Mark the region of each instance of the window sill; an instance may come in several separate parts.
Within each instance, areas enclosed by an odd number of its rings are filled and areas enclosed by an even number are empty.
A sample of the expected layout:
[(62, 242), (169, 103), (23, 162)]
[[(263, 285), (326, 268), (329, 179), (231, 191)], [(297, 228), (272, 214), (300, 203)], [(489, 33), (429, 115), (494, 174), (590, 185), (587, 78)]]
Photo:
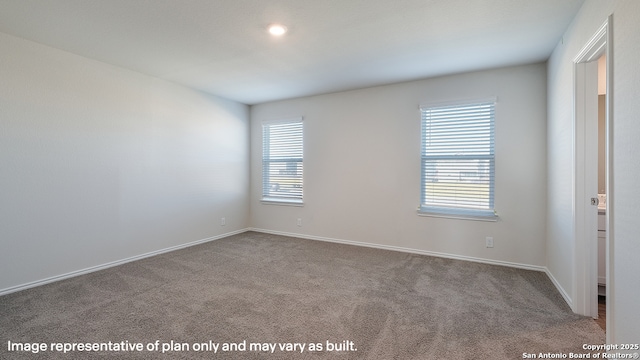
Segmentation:
[(288, 200), (280, 199), (268, 198), (264, 198), (260, 200), (260, 202), (265, 205), (271, 205), (292, 206), (296, 206), (300, 207), (304, 206), (304, 204), (302, 200)]
[(443, 218), (464, 220), (479, 221), (493, 222), (497, 222), (499, 218), (498, 215), (486, 215), (488, 216), (480, 215), (453, 214), (451, 214), (434, 212), (430, 212), (420, 210), (416, 211), (418, 216), (430, 217)]

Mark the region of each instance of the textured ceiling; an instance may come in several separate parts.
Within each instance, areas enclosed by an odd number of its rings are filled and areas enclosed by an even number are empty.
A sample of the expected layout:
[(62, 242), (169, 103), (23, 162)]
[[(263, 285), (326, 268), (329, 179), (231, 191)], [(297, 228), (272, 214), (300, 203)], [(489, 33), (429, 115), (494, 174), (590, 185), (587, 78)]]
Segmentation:
[[(351, 89), (454, 73), (546, 60), (582, 4), (583, 0), (105, 0), (0, 0), (0, 31), (111, 64), (169, 80), (210, 93), (248, 104)], [(267, 25), (276, 22), (284, 23), (290, 30), (283, 38), (273, 38), (266, 30)]]

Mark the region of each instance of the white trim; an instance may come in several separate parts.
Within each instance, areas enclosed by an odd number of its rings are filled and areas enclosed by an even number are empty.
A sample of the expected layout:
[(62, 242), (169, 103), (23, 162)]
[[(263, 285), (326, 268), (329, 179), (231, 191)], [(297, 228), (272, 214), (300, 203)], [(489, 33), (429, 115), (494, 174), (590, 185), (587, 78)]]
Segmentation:
[(55, 276), (3, 289), (0, 290), (0, 296), (55, 282), (66, 279), (102, 270), (127, 263), (158, 255), (216, 240), (238, 234), (248, 231), (248, 228), (242, 229), (191, 242), (162, 249), (111, 262)]
[(614, 320), (615, 316), (613, 305), (615, 297), (614, 250), (615, 243), (614, 238), (615, 231), (614, 220), (615, 199), (614, 184), (614, 155), (613, 150), (614, 136), (613, 132), (614, 108), (613, 98), (614, 94), (613, 73), (614, 69), (613, 32), (613, 14), (608, 16), (606, 24), (606, 35), (607, 37), (606, 48), (606, 123), (605, 127), (606, 137), (606, 178), (607, 210), (605, 215), (606, 223), (606, 260), (605, 264), (606, 272), (606, 296), (607, 300), (606, 305), (606, 343), (614, 343), (616, 339)]
[(573, 297), (575, 301), (573, 310), (579, 314), (597, 318), (598, 307), (597, 300), (597, 207), (590, 204), (589, 199), (597, 196), (597, 162), (598, 154), (597, 143), (598, 115), (597, 88), (597, 61), (574, 63), (575, 83), (574, 102), (575, 106), (574, 119), (574, 156), (573, 160), (575, 178), (574, 191), (574, 233), (576, 245), (574, 249), (574, 290)]
[(554, 285), (571, 309), (574, 307), (573, 302), (571, 298), (567, 292), (561, 285), (553, 275), (550, 270), (546, 267), (545, 266), (544, 270), (547, 275)]
[(493, 222), (497, 222), (499, 218), (498, 215), (488, 216), (477, 216), (471, 215), (453, 214), (449, 214), (436, 212), (432, 212), (417, 210), (417, 215), (419, 216), (428, 217), (443, 218), (465, 220), (478, 221)]
[(0, 290), (0, 296), (74, 277), (79, 276), (150, 257), (220, 239), (250, 231), (285, 236), (357, 246), (381, 249), (430, 256), (495, 265), (544, 272), (555, 286), (569, 306), (573, 307), (571, 298), (569, 296), (547, 267), (534, 265), (517, 263), (458, 255), (401, 247), (369, 243), (324, 237), (256, 228), (245, 228), (239, 230), (159, 250), (96, 266), (24, 284)]
[(283, 123), (290, 123), (303, 122), (303, 117), (301, 116), (294, 116), (296, 117), (280, 118), (279, 118), (264, 120), (262, 122), (263, 125), (267, 125)]
[(293, 237), (305, 239), (329, 242), (357, 246), (387, 250), (444, 258), (481, 263), (535, 271), (544, 272), (561, 295), (570, 308), (573, 309), (573, 302), (570, 296), (557, 280), (546, 266), (541, 266), (488, 259), (479, 258), (459, 255), (421, 250), (417, 249), (370, 243), (340, 239), (331, 238), (297, 233), (292, 233), (265, 229), (257, 228), (249, 228), (248, 231), (252, 231), (269, 234)]
[(447, 106), (462, 105), (466, 104), (487, 103), (498, 103), (498, 96), (490, 96), (492, 97), (476, 98), (469, 98), (463, 99), (442, 101), (428, 102), (421, 102), (419, 105), (419, 109), (434, 107)]
[(573, 61), (574, 63), (589, 62), (597, 60), (597, 58), (601, 56), (606, 50), (602, 50), (606, 46), (607, 40), (607, 36), (608, 22), (605, 22), (596, 32), (592, 37), (577, 54)]
[(417, 249), (371, 243), (317, 236), (298, 233), (293, 233), (256, 228), (249, 228), (249, 231), (299, 238), (303, 239), (314, 240), (351, 245), (372, 248), (395, 251), (444, 258), (496, 265), (535, 271), (546, 272), (546, 267), (534, 265), (517, 263), (497, 260), (479, 258), (453, 254), (436, 252)]
[[(573, 60), (574, 87), (573, 142), (573, 217), (574, 264), (573, 273), (573, 302), (572, 310), (578, 314), (590, 316), (597, 318), (597, 303), (598, 287), (597, 264), (597, 234), (594, 241), (590, 233), (585, 233), (587, 226), (597, 228), (593, 223), (597, 222), (588, 205), (587, 198), (597, 194), (585, 194), (587, 186), (592, 179), (588, 178), (583, 164), (587, 161), (587, 144), (592, 144), (587, 139), (588, 132), (583, 125), (587, 118), (585, 90), (589, 79), (585, 76), (587, 69), (586, 64), (597, 60), (604, 52), (607, 56), (606, 61), (607, 92), (606, 96), (607, 168), (607, 191), (608, 197), (613, 194), (612, 171), (613, 162), (612, 151), (613, 147), (612, 126), (613, 112), (612, 107), (613, 91), (612, 54), (612, 27), (613, 15), (610, 15), (578, 53)], [(611, 200), (609, 197), (606, 215), (607, 221), (607, 297), (607, 343), (612, 342), (615, 337), (613, 333), (612, 298), (614, 284), (612, 270), (612, 230)]]
[(265, 198), (260, 200), (261, 204), (266, 205), (271, 205), (290, 206), (294, 206), (303, 207), (304, 203), (302, 199), (291, 200), (272, 198)]

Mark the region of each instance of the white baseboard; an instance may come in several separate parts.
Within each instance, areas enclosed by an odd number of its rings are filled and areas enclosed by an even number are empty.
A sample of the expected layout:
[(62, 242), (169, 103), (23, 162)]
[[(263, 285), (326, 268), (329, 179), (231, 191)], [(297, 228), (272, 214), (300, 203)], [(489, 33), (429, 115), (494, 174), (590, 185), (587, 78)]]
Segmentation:
[(497, 265), (536, 271), (546, 272), (546, 267), (534, 265), (517, 263), (498, 260), (479, 258), (453, 254), (436, 252), (417, 249), (363, 242), (339, 239), (310, 235), (295, 233), (290, 233), (257, 228), (249, 228), (250, 231), (286, 236), (295, 237), (312, 240), (316, 240), (343, 244), (373, 248), (410, 253), (445, 258)]
[(564, 299), (571, 309), (575, 312), (575, 311), (572, 299), (560, 284), (550, 271), (549, 269), (545, 267), (545, 272), (556, 288)]
[(417, 249), (377, 244), (324, 237), (304, 234), (283, 232), (257, 228), (249, 228), (249, 231), (259, 232), (277, 235), (296, 237), (305, 239), (322, 241), (374, 248), (388, 250), (439, 257), (467, 261), (524, 269), (543, 272), (547, 275), (553, 284), (573, 311), (573, 303), (571, 298), (556, 279), (546, 266), (541, 266), (488, 259), (479, 258), (459, 255), (428, 251)]
[(134, 261), (173, 251), (224, 238), (230, 236), (246, 232), (248, 229), (246, 228), (191, 242), (162, 249), (135, 256), (95, 266), (43, 279), (3, 289), (0, 289), (0, 296), (46, 284), (82, 275), (120, 265)]
[(219, 235), (139, 255), (63, 274), (3, 289), (0, 290), (0, 296), (42, 285), (101, 270), (157, 255), (228, 237), (234, 235), (250, 231), (314, 240), (373, 248), (417, 254), (445, 258), (503, 266), (545, 272), (572, 310), (573, 306), (572, 300), (547, 267), (540, 266), (473, 257), (444, 253), (428, 251), (417, 249), (339, 239), (310, 235), (296, 233), (292, 233), (256, 228), (246, 228)]

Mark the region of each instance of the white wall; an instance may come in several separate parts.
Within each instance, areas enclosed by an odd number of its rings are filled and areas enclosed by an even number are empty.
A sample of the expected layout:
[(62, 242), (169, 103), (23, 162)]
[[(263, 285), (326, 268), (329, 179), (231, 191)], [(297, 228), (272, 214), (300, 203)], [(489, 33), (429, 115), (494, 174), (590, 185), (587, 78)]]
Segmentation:
[[(573, 220), (573, 119), (573, 59), (596, 31), (605, 21), (608, 14), (606, 9), (611, 6), (609, 2), (601, 1), (597, 9), (590, 9), (588, 4), (584, 6), (554, 51), (548, 62), (548, 124), (547, 128), (548, 164), (547, 255), (547, 267), (569, 297), (573, 296), (574, 239)], [(589, 24), (582, 24), (586, 18)]]
[[(300, 234), (304, 236), (353, 241), (535, 266), (545, 266), (546, 148), (546, 71), (544, 63), (531, 65), (485, 71), (256, 105), (251, 107), (251, 227), (268, 231)], [(420, 193), (420, 103), (479, 98), (497, 96), (496, 119), (496, 186), (495, 205), (501, 219), (496, 223), (417, 216)], [(261, 121), (295, 116), (303, 116), (305, 129), (304, 186), (304, 207), (281, 206), (261, 204)], [(495, 248), (485, 249), (485, 236), (494, 236)], [(302, 218), (302, 227), (296, 225), (296, 218)]]
[(613, 247), (614, 294), (611, 314), (613, 326), (611, 339), (613, 343), (638, 343), (640, 331), (640, 310), (637, 303), (640, 298), (640, 221), (640, 190), (637, 183), (640, 178), (640, 162), (638, 156), (640, 149), (640, 79), (640, 2), (629, 0), (617, 2), (614, 12), (614, 89), (613, 93), (614, 109), (614, 175), (613, 210), (613, 221), (615, 228), (615, 237)]
[[(243, 229), (248, 226), (249, 119), (247, 106), (208, 95), (170, 83), (0, 33), (0, 292), (67, 273)], [(221, 216), (226, 216), (227, 226), (220, 227)]]
[(640, 221), (640, 192), (637, 187), (640, 176), (640, 163), (637, 158), (640, 151), (640, 106), (637, 101), (640, 96), (640, 72), (638, 68), (640, 57), (640, 2), (629, 0), (615, 1), (587, 0), (551, 56), (548, 65), (548, 93), (549, 99), (548, 122), (548, 229), (547, 252), (548, 268), (569, 295), (573, 290), (573, 258), (574, 236), (572, 228), (572, 190), (573, 82), (573, 58), (606, 20), (613, 13), (613, 69), (614, 75), (613, 98), (614, 115), (613, 122), (614, 141), (613, 182), (613, 192), (608, 195), (608, 208), (612, 213), (612, 235), (613, 269), (608, 287), (611, 293), (608, 301), (611, 311), (606, 315), (611, 325), (607, 330), (608, 340), (613, 343), (637, 343), (640, 332), (640, 313), (637, 300), (640, 296), (640, 263), (638, 259), (640, 252)]

